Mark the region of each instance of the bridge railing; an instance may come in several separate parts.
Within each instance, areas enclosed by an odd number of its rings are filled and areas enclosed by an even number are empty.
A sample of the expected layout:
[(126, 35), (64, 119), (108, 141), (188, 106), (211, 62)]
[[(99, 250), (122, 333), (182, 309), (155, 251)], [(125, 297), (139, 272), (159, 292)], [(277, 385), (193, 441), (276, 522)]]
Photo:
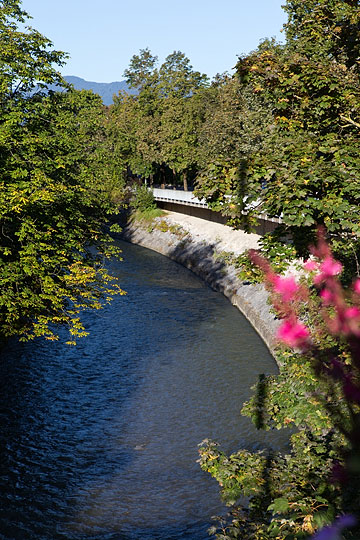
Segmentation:
[(155, 200), (160, 201), (176, 203), (193, 206), (196, 206), (204, 208), (209, 208), (205, 200), (201, 200), (194, 196), (192, 191), (187, 191), (168, 189), (154, 188), (153, 192)]
[[(153, 188), (153, 192), (155, 200), (158, 201), (184, 205), (209, 209), (209, 207), (204, 199), (199, 199), (192, 194), (194, 192), (171, 189)], [(282, 223), (281, 217), (270, 217), (265, 214), (259, 214), (258, 217), (263, 220), (274, 223)]]

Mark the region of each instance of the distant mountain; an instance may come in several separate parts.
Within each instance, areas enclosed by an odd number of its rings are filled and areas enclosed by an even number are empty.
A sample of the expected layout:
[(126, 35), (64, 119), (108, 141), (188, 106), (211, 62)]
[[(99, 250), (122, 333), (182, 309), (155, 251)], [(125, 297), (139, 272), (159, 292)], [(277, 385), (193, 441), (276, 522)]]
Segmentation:
[[(64, 76), (65, 80), (73, 85), (75, 89), (80, 90), (91, 90), (95, 93), (100, 95), (105, 105), (111, 105), (113, 102), (113, 94), (118, 94), (120, 90), (129, 94), (135, 94), (137, 90), (130, 89), (125, 81), (119, 81), (108, 83), (103, 83), (93, 82), (87, 81), (79, 77), (73, 76)], [(55, 87), (50, 86), (51, 90), (59, 91), (59, 87), (53, 86)]]
[(125, 81), (117, 81), (109, 83), (102, 83), (87, 81), (81, 78), (74, 76), (64, 76), (65, 80), (70, 83), (78, 90), (91, 90), (95, 93), (100, 95), (105, 105), (111, 105), (113, 102), (113, 95), (117, 94), (121, 91), (131, 94), (137, 93), (134, 89), (130, 89)]
[(84, 80), (79, 77), (75, 77), (71, 75), (66, 75), (64, 78), (66, 81), (73, 85), (76, 90), (92, 90), (95, 94), (99, 94), (103, 101), (104, 105), (111, 105), (113, 101), (113, 95), (118, 94), (120, 90), (129, 94), (134, 94), (137, 92), (133, 88), (129, 88), (125, 81), (117, 81), (110, 83), (98, 83)]

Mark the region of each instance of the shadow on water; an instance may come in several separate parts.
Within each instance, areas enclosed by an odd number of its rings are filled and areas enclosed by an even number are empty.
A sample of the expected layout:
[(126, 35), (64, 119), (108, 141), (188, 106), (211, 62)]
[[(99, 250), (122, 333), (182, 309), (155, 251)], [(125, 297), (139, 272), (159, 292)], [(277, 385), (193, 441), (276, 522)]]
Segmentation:
[(113, 261), (112, 268), (128, 296), (118, 298), (101, 312), (90, 312), (85, 315), (85, 323), (91, 334), (72, 349), (63, 344), (40, 341), (23, 345), (11, 340), (2, 351), (0, 369), (0, 423), (1, 427), (0, 474), (1, 487), (0, 498), (0, 538), (7, 540), (29, 539), (108, 540), (156, 539), (163, 540), (206, 539), (211, 515), (222, 513), (224, 509), (219, 500), (217, 483), (201, 470), (197, 463), (197, 444), (208, 437), (219, 441), (226, 452), (243, 447), (284, 446), (287, 436), (269, 433), (259, 435), (248, 419), (240, 417), (241, 404), (250, 396), (250, 386), (256, 382), (258, 373), (275, 373), (276, 367), (265, 346), (249, 324), (229, 302), (181, 266), (149, 250), (122, 243), (125, 262)]

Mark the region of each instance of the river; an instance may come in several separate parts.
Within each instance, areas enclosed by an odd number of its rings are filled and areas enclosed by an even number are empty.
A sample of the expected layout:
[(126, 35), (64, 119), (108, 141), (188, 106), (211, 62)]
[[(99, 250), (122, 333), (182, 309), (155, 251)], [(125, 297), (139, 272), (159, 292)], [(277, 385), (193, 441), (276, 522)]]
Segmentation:
[(90, 336), (79, 341), (76, 347), (40, 340), (26, 344), (11, 340), (2, 351), (0, 367), (0, 400), (1, 448), (0, 539), (5, 540), (133, 540), (137, 539), (180, 540), (205, 540), (212, 515), (226, 511), (220, 501), (218, 483), (199, 468), (197, 446), (205, 437), (218, 440), (226, 453), (244, 447), (253, 449), (271, 445), (282, 446), (285, 439), (278, 434), (257, 432), (248, 419), (240, 416), (241, 404), (251, 395), (250, 386), (256, 382), (258, 373), (275, 373), (277, 368), (264, 344), (245, 318), (219, 293), (215, 292), (185, 268), (150, 250), (120, 242), (125, 261), (113, 261), (111, 267), (128, 295), (117, 298), (103, 310), (85, 313), (84, 320)]

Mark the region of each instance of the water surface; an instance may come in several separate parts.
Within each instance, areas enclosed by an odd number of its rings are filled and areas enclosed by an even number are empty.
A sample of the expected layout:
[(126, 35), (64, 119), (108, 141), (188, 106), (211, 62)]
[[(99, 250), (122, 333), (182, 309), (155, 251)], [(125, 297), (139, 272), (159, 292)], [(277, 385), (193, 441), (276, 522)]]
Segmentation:
[(84, 317), (90, 336), (80, 341), (76, 348), (40, 340), (29, 344), (8, 343), (2, 352), (0, 367), (1, 482), (0, 505), (1, 512), (0, 537), (5, 540), (59, 540), (206, 539), (211, 516), (225, 511), (218, 496), (219, 485), (197, 465), (197, 445), (205, 438), (217, 439), (227, 453), (241, 447), (254, 448), (284, 444), (277, 434), (257, 432), (248, 420), (240, 416), (241, 404), (251, 395), (250, 386), (256, 382), (257, 374), (277, 372), (274, 361), (258, 335), (240, 313), (220, 294), (213, 291), (189, 271), (155, 252), (122, 242), (124, 262), (114, 261), (111, 266), (128, 296), (118, 298), (101, 312), (88, 312)]

